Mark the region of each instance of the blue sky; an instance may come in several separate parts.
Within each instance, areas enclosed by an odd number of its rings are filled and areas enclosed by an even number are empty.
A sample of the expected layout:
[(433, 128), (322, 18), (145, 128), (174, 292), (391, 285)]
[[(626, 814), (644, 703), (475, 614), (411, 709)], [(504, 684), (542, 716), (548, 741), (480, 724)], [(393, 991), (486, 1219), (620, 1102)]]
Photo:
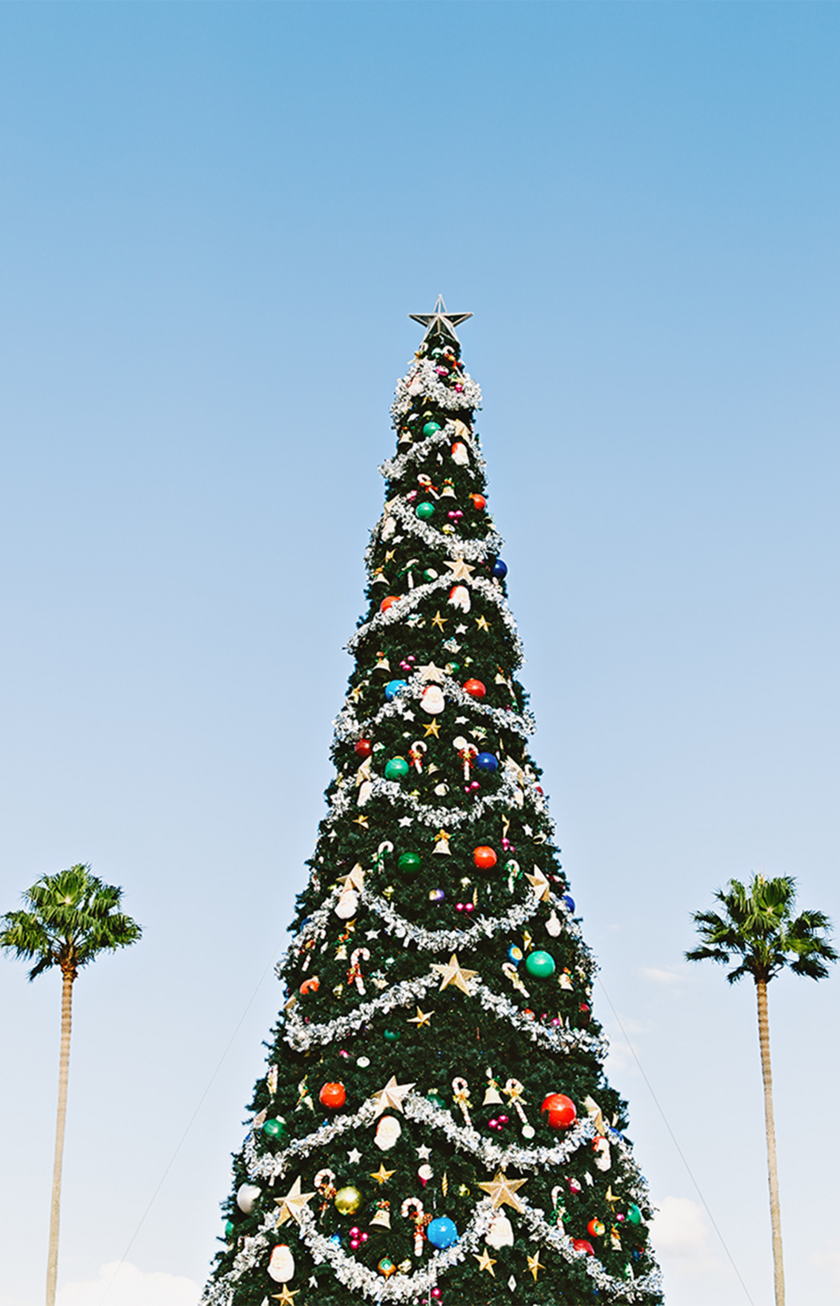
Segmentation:
[[(838, 187), (840, 8), (822, 4), (214, 4), (5, 4), (0, 11), (0, 272), (3, 632), (0, 911), (39, 875), (82, 859), (125, 891), (146, 938), (127, 954), (101, 962), (78, 983), (62, 1239), (63, 1306), (101, 1306), (101, 1268), (122, 1256), (284, 932), (322, 808), (331, 727), (351, 664), (342, 649), (362, 608), (363, 548), (382, 501), (376, 466), (390, 451), (390, 393), (419, 337), (407, 313), (430, 310), (438, 293), (476, 317), (462, 329), (466, 364), (485, 389), (481, 429), (539, 731), (535, 739), (576, 899), (605, 984), (755, 1304), (770, 1297), (771, 1267), (753, 993), (680, 961), (692, 938), (689, 918), (730, 875), (796, 874), (803, 902), (840, 917), (836, 870), (838, 843)], [(837, 985), (780, 979), (770, 992), (783, 1208), (790, 1300), (840, 1299), (838, 1153), (829, 1104), (839, 1070)], [(213, 1252), (232, 1151), (280, 994), (265, 978), (129, 1251), (131, 1284), (109, 1291), (105, 1306), (188, 1306)], [(0, 963), (3, 1306), (35, 1306), (42, 1294), (57, 1061), (58, 983)], [(746, 1301), (601, 992), (597, 1006), (615, 1042), (610, 1074), (629, 1099), (638, 1156), (664, 1213), (658, 1233), (671, 1306), (742, 1306)]]

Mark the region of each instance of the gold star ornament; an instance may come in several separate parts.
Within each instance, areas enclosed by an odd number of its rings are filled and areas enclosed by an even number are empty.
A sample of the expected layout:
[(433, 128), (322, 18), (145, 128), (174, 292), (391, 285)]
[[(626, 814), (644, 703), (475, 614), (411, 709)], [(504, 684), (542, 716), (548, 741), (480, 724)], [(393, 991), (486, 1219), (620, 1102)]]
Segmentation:
[(430, 1025), (431, 1016), (434, 1014), (433, 1012), (423, 1013), (419, 1006), (417, 1006), (417, 1016), (408, 1019), (407, 1023), (412, 1023), (417, 1024), (418, 1028)]
[(490, 1257), (488, 1248), (486, 1246), (480, 1255), (475, 1253), (472, 1254), (478, 1261), (480, 1270), (489, 1272), (491, 1276), (495, 1278), (495, 1274), (494, 1267), (497, 1261)]
[(398, 1085), (395, 1076), (392, 1076), (384, 1088), (371, 1099), (375, 1103), (376, 1110), (374, 1118), (378, 1118), (385, 1110), (394, 1110), (402, 1112), (404, 1098), (414, 1085), (413, 1083)]
[(296, 1223), (300, 1225), (302, 1212), (308, 1208), (308, 1204), (315, 1196), (315, 1192), (301, 1193), (301, 1181), (299, 1176), (285, 1197), (274, 1199), (280, 1208), (277, 1219), (277, 1227), (283, 1224), (290, 1218), (294, 1219)]
[(541, 1263), (539, 1259), (539, 1251), (537, 1251), (536, 1255), (527, 1257), (527, 1263), (528, 1269), (532, 1274), (536, 1283), (539, 1270), (545, 1268)]
[(276, 1294), (272, 1294), (272, 1299), (281, 1303), (281, 1306), (293, 1306), (294, 1297), (302, 1290), (289, 1291), (288, 1285), (284, 1284), (280, 1293)]
[(462, 969), (457, 955), (453, 953), (448, 964), (433, 964), (432, 969), (441, 976), (441, 991), (452, 985), (468, 995), (470, 995), (469, 982), (478, 973)]
[(431, 620), (431, 625), (438, 628), (442, 631), (445, 624), (448, 619), (442, 615), (439, 611), (436, 611), (435, 615)]
[(451, 580), (460, 580), (469, 579), (475, 569), (474, 566), (466, 563), (463, 557), (452, 560), (446, 560), (445, 565), (452, 570)]
[(528, 1181), (523, 1179), (517, 1180), (508, 1180), (502, 1171), (497, 1171), (494, 1180), (478, 1184), (478, 1187), (488, 1194), (491, 1198), (495, 1210), (504, 1205), (508, 1205), (516, 1211), (521, 1213), (524, 1209), (516, 1192)]
[(424, 725), (424, 739), (432, 736), (437, 739), (440, 733), (440, 725), (437, 720), (433, 720), (429, 723)]
[(370, 1177), (375, 1180), (381, 1185), (391, 1178), (396, 1171), (394, 1170), (386, 1170), (384, 1167), (384, 1163), (381, 1163), (377, 1172), (371, 1172)]
[(476, 623), (479, 630), (483, 631), (488, 632), (490, 628), (489, 624), (486, 619), (483, 615), (475, 619)]

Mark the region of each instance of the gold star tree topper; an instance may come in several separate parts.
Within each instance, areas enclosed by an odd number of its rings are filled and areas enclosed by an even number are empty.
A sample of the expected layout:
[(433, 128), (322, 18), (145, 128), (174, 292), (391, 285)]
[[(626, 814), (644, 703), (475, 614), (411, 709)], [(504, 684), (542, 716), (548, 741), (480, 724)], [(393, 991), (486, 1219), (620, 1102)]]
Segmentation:
[(459, 313), (447, 312), (443, 297), (439, 295), (436, 303), (434, 312), (429, 314), (409, 314), (410, 319), (426, 327), (423, 343), (430, 342), (433, 338), (438, 337), (445, 341), (449, 340), (459, 345), (460, 342), (454, 328), (474, 315), (470, 312), (466, 313)]

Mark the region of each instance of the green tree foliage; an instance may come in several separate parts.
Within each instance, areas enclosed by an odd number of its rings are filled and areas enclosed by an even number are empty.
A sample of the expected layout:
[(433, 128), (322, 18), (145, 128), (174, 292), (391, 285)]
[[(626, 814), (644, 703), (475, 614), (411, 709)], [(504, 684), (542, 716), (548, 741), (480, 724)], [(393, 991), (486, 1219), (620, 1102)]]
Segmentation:
[(54, 875), (45, 875), (24, 893), (25, 908), (5, 914), (0, 920), (0, 947), (22, 960), (35, 962), (29, 974), (30, 981), (54, 967), (62, 973), (62, 1012), (58, 1102), (47, 1275), (46, 1306), (54, 1306), (57, 1278), (62, 1166), (68, 1091), (73, 985), (80, 969), (91, 962), (103, 951), (113, 951), (138, 941), (142, 928), (120, 909), (122, 889), (108, 885), (91, 874), (89, 865), (77, 864)]

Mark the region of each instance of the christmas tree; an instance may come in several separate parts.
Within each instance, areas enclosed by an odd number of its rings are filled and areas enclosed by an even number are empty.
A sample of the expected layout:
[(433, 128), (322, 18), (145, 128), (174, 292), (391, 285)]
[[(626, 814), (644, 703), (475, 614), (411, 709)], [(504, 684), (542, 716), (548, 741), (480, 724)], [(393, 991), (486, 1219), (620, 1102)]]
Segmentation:
[(333, 738), (334, 775), (288, 952), (278, 967), (288, 997), (273, 1034), (266, 1075), (256, 1085), (248, 1134), (235, 1160), (224, 1242), (203, 1299), (207, 1306), (326, 1306), (360, 1302), (578, 1306), (596, 1301), (661, 1302), (661, 1279), (648, 1247), (649, 1200), (625, 1137), (626, 1107), (604, 1077), (605, 1042), (592, 1010), (593, 960), (583, 940), (527, 739), (534, 727), (517, 674), (523, 653), (507, 600), (502, 544), (487, 510), (485, 468), (474, 423), (481, 391), (462, 366), (456, 327), (471, 314), (448, 314), (440, 299), (433, 314), (413, 316), (427, 331), (391, 406), (398, 452), (382, 466), (387, 499), (368, 548), (368, 608), (348, 646), (356, 662)]

